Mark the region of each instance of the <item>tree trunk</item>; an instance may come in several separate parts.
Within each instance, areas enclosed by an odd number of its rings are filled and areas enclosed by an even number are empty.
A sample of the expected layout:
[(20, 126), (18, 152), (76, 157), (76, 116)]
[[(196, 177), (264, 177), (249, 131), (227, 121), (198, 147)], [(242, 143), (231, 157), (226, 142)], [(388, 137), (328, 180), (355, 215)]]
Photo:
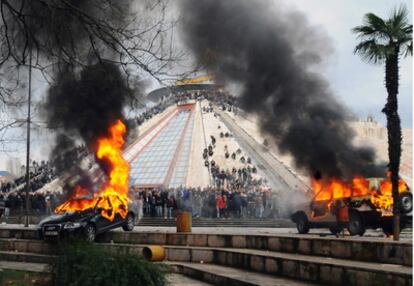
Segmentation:
[(399, 191), (398, 192), (399, 175), (399, 171), (401, 152), (401, 143), (402, 139), (400, 119), (398, 113), (398, 105), (397, 98), (399, 81), (398, 66), (398, 62), (399, 48), (395, 46), (393, 54), (389, 55), (386, 60), (385, 81), (388, 95), (386, 104), (383, 110), (387, 118), (388, 143), (389, 169), (391, 174), (393, 205), (393, 234), (394, 240), (399, 240), (400, 224)]

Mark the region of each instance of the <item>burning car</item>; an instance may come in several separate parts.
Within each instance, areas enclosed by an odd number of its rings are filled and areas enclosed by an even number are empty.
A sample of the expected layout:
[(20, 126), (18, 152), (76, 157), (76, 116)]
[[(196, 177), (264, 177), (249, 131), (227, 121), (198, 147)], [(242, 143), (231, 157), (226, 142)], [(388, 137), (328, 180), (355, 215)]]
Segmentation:
[[(112, 221), (103, 215), (102, 210), (99, 206), (102, 198), (99, 198), (93, 208), (91, 208), (84, 210), (74, 210), (64, 211), (48, 217), (41, 221), (38, 226), (38, 232), (40, 237), (47, 240), (51, 239), (55, 240), (73, 237), (85, 238), (88, 242), (94, 242), (96, 235), (100, 234), (119, 227), (122, 227), (124, 231), (133, 231), (138, 212), (138, 208), (136, 204), (132, 202), (128, 204), (128, 212), (124, 218), (120, 213), (116, 213)], [(85, 200), (85, 198), (74, 198), (70, 203), (79, 203), (79, 200)]]
[[(392, 209), (393, 203), (391, 182), (389, 178), (371, 178), (367, 179), (360, 177), (355, 177), (352, 182), (346, 183), (334, 178), (326, 183), (319, 180), (313, 180), (312, 185), (315, 194), (311, 202), (301, 205), (291, 218), (296, 224), (298, 232), (302, 234), (308, 233), (311, 228), (329, 228), (332, 233), (336, 234), (346, 227), (351, 235), (363, 235), (368, 228), (376, 229), (381, 227), (386, 235), (391, 234), (392, 230)], [(401, 221), (402, 228), (409, 224), (412, 220), (413, 199), (412, 194), (405, 182), (401, 179), (399, 184)]]
[(90, 187), (85, 187), (77, 184), (71, 191), (70, 197), (55, 209), (56, 215), (47, 218), (39, 224), (39, 232), (42, 238), (62, 238), (73, 234), (80, 235), (84, 235), (88, 241), (94, 241), (97, 234), (104, 232), (117, 227), (123, 227), (127, 232), (133, 229), (137, 215), (137, 206), (130, 199), (128, 195), (128, 183), (129, 165), (122, 156), (122, 148), (125, 143), (124, 137), (126, 130), (126, 126), (121, 120), (117, 120), (109, 128), (107, 136), (98, 138), (96, 146), (96, 159), (105, 164), (107, 172), (103, 184), (99, 186), (99, 190), (95, 191)]

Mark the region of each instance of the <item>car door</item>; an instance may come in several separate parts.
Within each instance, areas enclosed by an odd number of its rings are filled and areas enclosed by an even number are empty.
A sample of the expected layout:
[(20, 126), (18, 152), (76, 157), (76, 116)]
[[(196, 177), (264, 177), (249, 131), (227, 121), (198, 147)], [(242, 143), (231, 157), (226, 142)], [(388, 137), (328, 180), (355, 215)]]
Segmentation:
[(95, 212), (97, 212), (96, 219), (96, 229), (97, 233), (100, 233), (108, 229), (111, 225), (111, 221), (107, 219), (107, 218), (102, 215), (102, 211), (99, 209)]
[(323, 217), (327, 215), (329, 211), (329, 205), (328, 207), (329, 201), (325, 200), (320, 200), (322, 201), (312, 201), (311, 206), (311, 210), (314, 218), (318, 218)]
[(107, 231), (122, 226), (125, 220), (119, 213), (116, 213), (114, 218), (113, 221), (110, 221), (106, 219), (108, 223), (105, 224), (105, 226), (104, 230)]

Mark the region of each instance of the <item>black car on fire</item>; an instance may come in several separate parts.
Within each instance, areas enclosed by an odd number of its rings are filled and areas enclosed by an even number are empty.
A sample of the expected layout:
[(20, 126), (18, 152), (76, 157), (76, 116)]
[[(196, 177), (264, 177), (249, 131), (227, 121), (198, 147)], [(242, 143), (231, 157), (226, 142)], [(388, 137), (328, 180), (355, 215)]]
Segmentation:
[(124, 219), (119, 213), (116, 214), (114, 219), (111, 221), (106, 218), (101, 214), (101, 209), (97, 208), (98, 202), (94, 208), (82, 211), (68, 211), (63, 213), (51, 215), (40, 222), (38, 226), (38, 231), (40, 238), (47, 240), (58, 240), (73, 237), (83, 238), (90, 242), (94, 241), (97, 235), (116, 228), (122, 227), (124, 231), (132, 231), (134, 227), (138, 212), (138, 208), (136, 204), (131, 201), (128, 205), (128, 213)]

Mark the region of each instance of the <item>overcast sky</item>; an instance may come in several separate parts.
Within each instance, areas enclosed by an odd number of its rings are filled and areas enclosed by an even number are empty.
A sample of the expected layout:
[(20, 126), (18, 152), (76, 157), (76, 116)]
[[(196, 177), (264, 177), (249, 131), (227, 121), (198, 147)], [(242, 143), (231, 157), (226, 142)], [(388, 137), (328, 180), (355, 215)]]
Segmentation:
[[(334, 51), (327, 61), (326, 70), (322, 71), (330, 82), (334, 93), (353, 111), (360, 117), (366, 117), (369, 112), (379, 121), (385, 124), (385, 116), (380, 112), (385, 103), (387, 94), (384, 84), (384, 67), (379, 65), (373, 65), (363, 62), (359, 56), (353, 54), (353, 50), (358, 41), (351, 32), (351, 28), (362, 24), (363, 15), (368, 12), (372, 12), (383, 18), (387, 18), (394, 7), (400, 4), (405, 4), (409, 10), (412, 24), (412, 1), (370, 0), (349, 0), (345, 1), (335, 0), (289, 0), (290, 4), (307, 15), (311, 24), (320, 25), (326, 32), (331, 39)], [(403, 127), (412, 127), (412, 56), (400, 62), (400, 78), (399, 109)]]
[[(349, 0), (345, 1), (335, 0), (290, 0), (285, 2), (301, 11), (307, 16), (310, 23), (325, 31), (331, 42), (334, 52), (325, 60), (326, 64), (320, 72), (324, 74), (330, 83), (335, 95), (359, 117), (364, 119), (370, 112), (379, 121), (385, 125), (385, 116), (380, 112), (385, 103), (387, 94), (384, 85), (384, 67), (363, 62), (359, 56), (353, 54), (353, 50), (358, 41), (355, 35), (351, 33), (351, 28), (362, 24), (363, 15), (368, 12), (372, 12), (381, 17), (387, 17), (394, 6), (403, 3), (408, 7), (412, 24), (412, 1), (370, 0)], [(403, 127), (412, 127), (412, 57), (401, 61), (400, 80), (399, 109)], [(46, 159), (49, 148), (49, 138), (41, 134), (34, 132), (32, 147), (33, 153), (36, 160)], [(25, 151), (23, 143), (16, 147), (19, 152), (4, 154), (0, 154), (0, 170), (5, 169), (7, 158), (16, 156), (22, 158), (21, 163), (24, 162)], [(48, 87), (40, 77), (36, 77), (38, 81), (35, 85), (34, 92), (39, 99)], [(23, 138), (25, 132), (19, 132)], [(42, 120), (38, 116), (35, 120)], [(229, 2), (238, 0), (225, 0)]]

